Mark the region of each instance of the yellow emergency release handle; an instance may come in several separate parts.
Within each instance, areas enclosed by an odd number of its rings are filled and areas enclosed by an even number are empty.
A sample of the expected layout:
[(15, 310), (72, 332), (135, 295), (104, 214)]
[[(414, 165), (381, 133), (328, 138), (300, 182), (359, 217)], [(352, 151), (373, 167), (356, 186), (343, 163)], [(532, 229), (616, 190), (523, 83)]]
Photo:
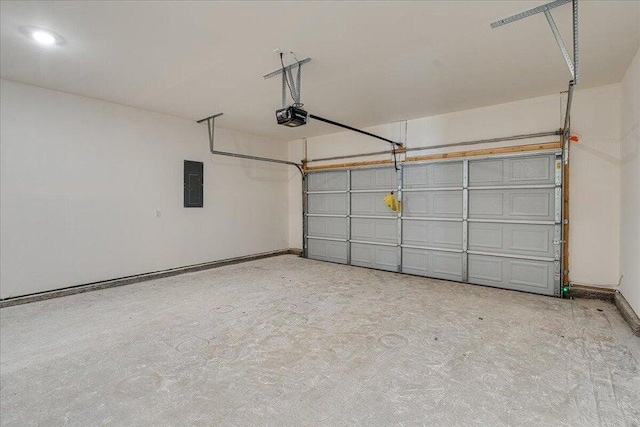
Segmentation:
[(398, 202), (395, 197), (393, 192), (391, 192), (385, 196), (384, 199), (385, 204), (389, 207), (392, 211), (397, 212), (401, 210), (401, 202)]

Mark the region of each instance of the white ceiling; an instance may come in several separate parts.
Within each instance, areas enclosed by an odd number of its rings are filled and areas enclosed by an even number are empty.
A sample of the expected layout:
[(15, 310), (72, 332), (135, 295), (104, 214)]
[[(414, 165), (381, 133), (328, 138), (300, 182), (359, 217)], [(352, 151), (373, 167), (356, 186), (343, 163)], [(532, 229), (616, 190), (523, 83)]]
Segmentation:
[[(196, 120), (223, 111), (218, 125), (287, 140), (330, 133), (340, 130), (319, 122), (295, 130), (276, 125), (274, 112), (280, 105), (280, 79), (263, 80), (263, 75), (279, 67), (279, 59), (272, 51), (279, 48), (314, 58), (303, 70), (302, 101), (311, 113), (360, 127), (507, 102), (566, 90), (569, 74), (543, 14), (493, 30), (488, 26), (492, 21), (547, 2), (542, 1), (351, 2), (52, 2), (2, 1), (0, 10), (1, 20), (0, 71), (3, 78)], [(640, 1), (580, 1), (580, 88), (619, 82), (638, 47), (640, 38)], [(66, 45), (49, 48), (36, 45), (20, 33), (20, 26), (37, 26), (55, 31), (66, 39)], [(552, 11), (567, 44), (571, 45), (571, 5), (564, 5)]]

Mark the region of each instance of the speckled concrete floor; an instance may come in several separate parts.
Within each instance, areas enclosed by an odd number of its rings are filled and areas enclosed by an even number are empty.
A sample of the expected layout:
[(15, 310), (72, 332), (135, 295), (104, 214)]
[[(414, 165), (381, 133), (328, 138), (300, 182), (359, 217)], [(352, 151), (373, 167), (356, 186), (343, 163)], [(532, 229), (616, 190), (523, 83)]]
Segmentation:
[(1, 425), (136, 425), (329, 426), (352, 425), (524, 425), (537, 426), (640, 425), (640, 340), (634, 337), (612, 304), (591, 300), (571, 301), (306, 260), (293, 256), (279, 257), (25, 305), (0, 310), (1, 367)]

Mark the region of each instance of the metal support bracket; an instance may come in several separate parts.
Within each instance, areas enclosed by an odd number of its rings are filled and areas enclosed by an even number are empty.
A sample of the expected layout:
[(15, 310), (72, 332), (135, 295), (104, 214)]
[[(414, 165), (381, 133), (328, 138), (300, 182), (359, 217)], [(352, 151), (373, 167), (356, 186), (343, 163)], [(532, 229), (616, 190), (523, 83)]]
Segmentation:
[(403, 169), (401, 163), (396, 170), (396, 181), (397, 187), (396, 191), (398, 204), (397, 219), (397, 265), (398, 263), (397, 270), (398, 272), (402, 272), (403, 268), (402, 253), (403, 233), (402, 226), (402, 212), (403, 206), (402, 202), (403, 188)]
[(302, 236), (302, 257), (307, 258), (308, 256), (308, 239), (307, 239), (308, 221), (307, 213), (308, 207), (308, 175), (303, 173), (302, 178)]
[(214, 137), (215, 119), (223, 115), (223, 113), (219, 113), (197, 121), (197, 123), (207, 122), (208, 127), (210, 151), (212, 154), (258, 161), (290, 165), (291, 166), (295, 166), (304, 178), (305, 174), (301, 164), (283, 160), (242, 154), (215, 150), (214, 147)]
[(575, 84), (572, 79), (569, 83), (567, 94), (567, 101), (566, 108), (564, 116), (564, 124), (561, 130), (562, 138), (562, 156), (565, 167), (569, 162), (569, 148), (570, 128), (571, 124), (570, 117), (574, 88)]
[[(575, 85), (579, 80), (579, 57), (578, 34), (578, 0), (558, 0), (499, 20), (490, 24), (491, 28), (496, 28), (540, 13), (544, 13), (547, 20), (569, 70)], [(572, 3), (573, 9), (573, 17), (572, 21), (573, 27), (573, 63), (570, 57), (559, 31), (551, 14), (551, 9), (567, 3)]]
[(562, 286), (561, 279), (562, 281), (561, 268), (561, 262), (559, 261), (554, 261), (554, 292), (555, 296), (562, 297), (563, 295), (562, 290)]
[(562, 188), (560, 187), (555, 187), (554, 196), (555, 196), (554, 201), (555, 206), (554, 213), (554, 220), (555, 224), (561, 224), (562, 220), (562, 204), (563, 200), (562, 195)]
[(352, 237), (351, 224), (352, 220), (351, 217), (352, 213), (352, 209), (351, 198), (352, 200), (351, 185), (351, 170), (346, 170), (347, 186), (347, 211), (346, 224), (347, 246), (347, 264), (351, 266), (351, 252), (352, 248), (351, 241)]
[(564, 43), (560, 33), (553, 18), (549, 9), (548, 8), (543, 11), (558, 45), (569, 70), (571, 74), (572, 78), (575, 78), (574, 66)]
[(560, 155), (556, 155), (555, 164), (555, 186), (560, 186), (563, 184), (562, 179), (563, 172), (562, 167), (562, 156)]
[(560, 261), (561, 259), (561, 252), (563, 240), (562, 239), (562, 226), (561, 224), (558, 224), (554, 225), (554, 238), (553, 242), (554, 248), (554, 256), (555, 260)]
[[(265, 80), (281, 74), (282, 78), (282, 108), (286, 108), (287, 80), (291, 86), (292, 97), (294, 105), (301, 105), (301, 73), (302, 65), (311, 61), (311, 58), (307, 57), (302, 60), (296, 60), (296, 62), (267, 74), (263, 76)], [(293, 68), (297, 68), (296, 78), (294, 81), (293, 72)]]
[[(283, 71), (297, 67), (298, 65), (302, 65), (307, 63), (311, 61), (311, 57), (308, 57), (289, 65), (285, 67)], [(265, 78), (263, 79), (268, 79), (277, 75), (282, 74), (283, 70), (282, 68), (280, 68), (267, 74), (263, 76)]]
[(468, 220), (469, 192), (469, 161), (465, 159), (462, 163), (463, 169), (463, 183), (462, 198), (463, 196), (462, 204), (463, 208), (462, 217), (462, 282), (468, 282)]

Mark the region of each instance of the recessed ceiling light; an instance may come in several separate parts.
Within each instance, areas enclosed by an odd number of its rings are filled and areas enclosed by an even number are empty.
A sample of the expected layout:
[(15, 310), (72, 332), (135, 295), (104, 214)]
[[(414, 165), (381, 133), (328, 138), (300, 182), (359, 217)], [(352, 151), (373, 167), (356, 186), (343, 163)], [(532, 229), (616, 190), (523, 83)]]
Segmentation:
[(50, 45), (55, 43), (56, 42), (56, 38), (50, 33), (45, 31), (39, 30), (32, 32), (32, 38), (36, 41), (42, 44), (46, 45)]
[(60, 45), (64, 44), (64, 39), (57, 34), (51, 31), (40, 28), (34, 27), (21, 27), (20, 30), (26, 36), (40, 44), (45, 46)]

